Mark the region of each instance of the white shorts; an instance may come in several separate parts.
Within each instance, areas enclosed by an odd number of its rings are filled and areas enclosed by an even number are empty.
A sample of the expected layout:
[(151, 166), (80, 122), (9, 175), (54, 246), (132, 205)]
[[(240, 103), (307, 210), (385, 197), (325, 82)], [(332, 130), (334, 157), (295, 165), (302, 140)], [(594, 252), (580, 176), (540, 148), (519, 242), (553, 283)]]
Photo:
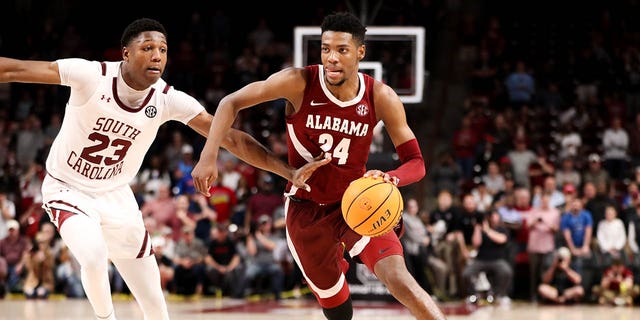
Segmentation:
[[(142, 258), (152, 254), (152, 248), (149, 234), (146, 230), (139, 208), (132, 191), (128, 185), (103, 193), (92, 193), (78, 190), (65, 183), (47, 175), (42, 184), (43, 206), (50, 218), (59, 230), (58, 220), (59, 212), (64, 211), (87, 216), (101, 226), (103, 238), (106, 242), (110, 258)], [(88, 233), (86, 237), (97, 236)]]

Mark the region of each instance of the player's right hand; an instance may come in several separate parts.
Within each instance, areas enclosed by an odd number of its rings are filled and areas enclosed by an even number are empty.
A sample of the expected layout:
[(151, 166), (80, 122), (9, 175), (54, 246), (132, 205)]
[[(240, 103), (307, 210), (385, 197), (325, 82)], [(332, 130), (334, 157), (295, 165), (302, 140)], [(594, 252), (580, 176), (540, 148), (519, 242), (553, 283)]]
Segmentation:
[(194, 167), (191, 173), (196, 191), (208, 197), (210, 196), (209, 189), (218, 176), (218, 172), (217, 165), (216, 161), (212, 161), (208, 162), (199, 161)]
[(298, 188), (303, 189), (310, 193), (311, 188), (306, 182), (311, 176), (315, 171), (318, 168), (331, 162), (332, 158), (328, 153), (324, 153), (314, 159), (314, 161), (310, 162), (299, 168), (295, 170), (291, 180), (292, 184)]

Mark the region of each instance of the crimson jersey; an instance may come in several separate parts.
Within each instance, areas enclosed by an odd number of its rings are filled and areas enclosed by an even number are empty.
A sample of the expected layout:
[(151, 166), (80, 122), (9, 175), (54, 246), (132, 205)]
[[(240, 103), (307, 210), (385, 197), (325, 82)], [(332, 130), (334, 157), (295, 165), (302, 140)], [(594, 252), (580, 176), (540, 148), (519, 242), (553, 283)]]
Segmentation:
[(365, 172), (374, 128), (378, 121), (375, 112), (373, 97), (373, 87), (375, 79), (365, 74), (358, 73), (360, 85), (358, 93), (355, 98), (349, 101), (339, 101), (328, 89), (324, 81), (324, 70), (321, 65), (307, 66), (308, 78), (301, 106), (297, 113), (286, 118), (287, 129), (288, 155), (289, 164), (297, 168), (311, 161), (324, 151), (332, 156), (332, 162), (317, 169), (306, 183), (312, 188), (310, 192), (295, 187), (289, 182), (286, 188), (286, 194), (323, 204), (339, 202), (350, 182), (362, 176)]

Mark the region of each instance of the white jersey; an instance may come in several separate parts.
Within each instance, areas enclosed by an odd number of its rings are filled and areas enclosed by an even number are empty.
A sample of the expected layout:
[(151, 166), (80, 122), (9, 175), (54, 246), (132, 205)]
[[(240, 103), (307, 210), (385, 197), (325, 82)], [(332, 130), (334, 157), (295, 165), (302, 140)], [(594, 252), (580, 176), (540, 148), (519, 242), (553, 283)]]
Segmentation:
[(100, 62), (74, 58), (58, 60), (62, 85), (71, 87), (71, 96), (65, 108), (65, 113), (61, 128), (51, 147), (46, 163), (46, 169), (51, 176), (80, 190), (94, 193), (108, 191), (129, 183), (135, 176), (139, 170), (146, 153), (153, 142), (160, 126), (171, 119), (186, 124), (205, 109), (197, 100), (183, 92), (174, 89), (161, 79), (152, 86), (138, 108), (131, 108), (121, 101), (122, 94), (118, 95), (118, 77), (120, 77), (120, 62)]

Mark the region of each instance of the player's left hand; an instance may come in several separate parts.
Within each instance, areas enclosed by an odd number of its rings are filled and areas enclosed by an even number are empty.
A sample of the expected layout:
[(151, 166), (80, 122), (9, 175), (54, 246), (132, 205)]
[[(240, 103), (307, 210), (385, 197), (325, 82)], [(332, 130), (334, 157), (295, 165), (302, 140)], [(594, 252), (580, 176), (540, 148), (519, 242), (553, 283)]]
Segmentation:
[(389, 175), (389, 174), (379, 170), (369, 170), (362, 176), (366, 177), (381, 178), (386, 182), (394, 184), (396, 186), (398, 185), (399, 179), (396, 177)]
[(191, 173), (196, 191), (208, 197), (210, 196), (209, 189), (218, 176), (218, 172), (217, 165), (216, 161), (207, 162), (199, 161), (194, 167)]

